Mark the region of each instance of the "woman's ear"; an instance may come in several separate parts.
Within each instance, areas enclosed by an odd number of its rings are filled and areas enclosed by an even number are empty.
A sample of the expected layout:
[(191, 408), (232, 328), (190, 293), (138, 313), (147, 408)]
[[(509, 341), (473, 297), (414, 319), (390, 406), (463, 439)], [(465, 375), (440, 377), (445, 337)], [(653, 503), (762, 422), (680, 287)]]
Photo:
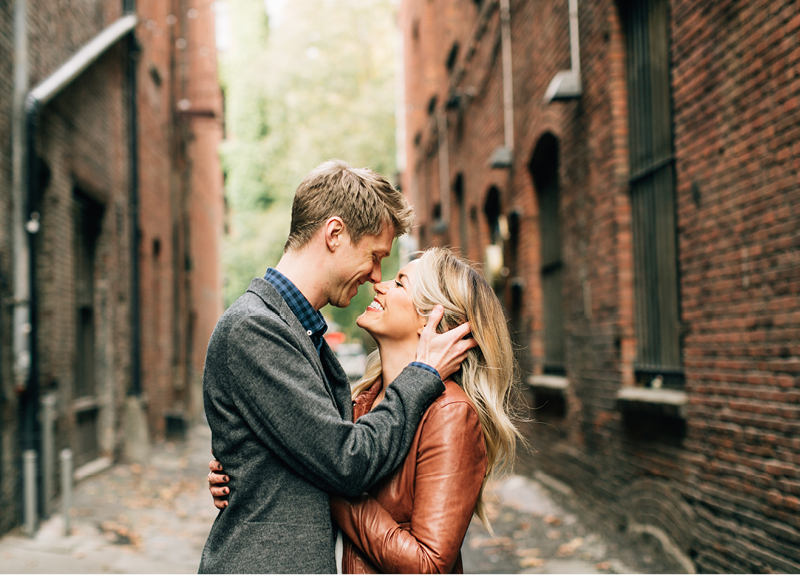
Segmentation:
[(420, 321), (419, 326), (417, 331), (418, 335), (421, 335), (424, 330), (426, 326), (428, 321), (428, 317), (427, 316), (422, 314), (418, 312), (420, 319)]

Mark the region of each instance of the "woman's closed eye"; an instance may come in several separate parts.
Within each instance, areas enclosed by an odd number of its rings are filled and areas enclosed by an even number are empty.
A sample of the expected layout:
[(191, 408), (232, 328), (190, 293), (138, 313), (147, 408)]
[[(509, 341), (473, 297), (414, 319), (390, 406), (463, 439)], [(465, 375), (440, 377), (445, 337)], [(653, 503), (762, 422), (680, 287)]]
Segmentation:
[(402, 283), (398, 280), (394, 280), (396, 287), (404, 287)]

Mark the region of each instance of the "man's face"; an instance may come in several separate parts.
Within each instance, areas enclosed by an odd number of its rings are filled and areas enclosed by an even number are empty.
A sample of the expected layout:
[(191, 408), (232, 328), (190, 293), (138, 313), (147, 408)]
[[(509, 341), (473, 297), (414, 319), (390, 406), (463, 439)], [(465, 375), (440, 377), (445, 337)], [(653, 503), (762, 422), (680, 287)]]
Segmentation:
[(345, 232), (341, 235), (339, 248), (336, 252), (336, 269), (329, 286), (329, 301), (331, 305), (344, 308), (348, 306), (351, 300), (357, 293), (360, 286), (367, 282), (377, 283), (381, 281), (381, 260), (390, 255), (394, 236), (394, 226), (386, 226), (379, 235), (364, 235), (357, 244), (353, 244), (349, 235)]

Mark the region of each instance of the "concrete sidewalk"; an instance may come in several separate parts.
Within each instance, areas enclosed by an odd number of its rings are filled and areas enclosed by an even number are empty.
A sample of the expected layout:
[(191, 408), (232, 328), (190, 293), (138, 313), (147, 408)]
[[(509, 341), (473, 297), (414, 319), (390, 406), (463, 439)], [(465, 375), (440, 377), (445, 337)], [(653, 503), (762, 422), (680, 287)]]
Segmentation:
[(63, 517), (57, 514), (42, 524), (33, 540), (18, 533), (12, 533), (0, 539), (0, 573), (196, 573), (205, 539), (217, 514), (207, 489), (207, 464), (210, 458), (210, 430), (203, 425), (191, 429), (187, 441), (162, 443), (151, 448), (150, 465), (118, 465), (83, 481), (75, 487), (71, 535), (63, 536)]
[[(210, 457), (210, 431), (205, 425), (191, 428), (186, 441), (161, 443), (152, 448), (149, 466), (117, 465), (79, 483), (75, 488), (71, 535), (63, 537), (63, 518), (58, 515), (43, 523), (35, 537), (30, 539), (18, 533), (11, 533), (0, 539), (0, 573), (196, 573), (205, 540), (217, 513), (207, 489), (207, 464)], [(559, 492), (559, 485), (542, 474), (537, 479), (513, 475), (486, 488), (486, 504), (495, 532), (492, 537), (477, 519), (473, 519), (463, 546), (465, 572), (476, 573), (661, 573), (678, 572), (656, 548), (646, 548), (620, 537), (613, 541), (599, 534), (571, 497)]]

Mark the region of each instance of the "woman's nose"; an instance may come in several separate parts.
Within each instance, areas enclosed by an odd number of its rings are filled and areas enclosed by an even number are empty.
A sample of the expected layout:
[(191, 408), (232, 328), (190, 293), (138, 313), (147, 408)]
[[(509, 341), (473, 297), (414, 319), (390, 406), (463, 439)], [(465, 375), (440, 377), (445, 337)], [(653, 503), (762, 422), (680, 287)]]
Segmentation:
[(377, 293), (384, 294), (389, 290), (388, 286), (389, 282), (387, 281), (388, 282), (383, 282), (374, 284), (374, 288)]

